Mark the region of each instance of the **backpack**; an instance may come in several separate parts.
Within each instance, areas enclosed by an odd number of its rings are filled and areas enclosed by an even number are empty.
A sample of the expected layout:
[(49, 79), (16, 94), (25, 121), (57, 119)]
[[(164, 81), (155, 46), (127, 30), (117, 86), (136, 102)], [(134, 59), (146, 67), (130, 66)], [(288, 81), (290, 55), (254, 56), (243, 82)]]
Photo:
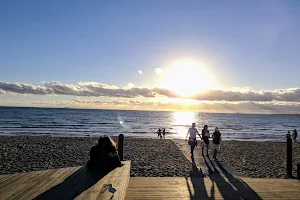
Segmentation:
[(221, 137), (221, 133), (219, 132), (214, 132), (213, 135), (213, 143), (216, 144), (220, 144)]

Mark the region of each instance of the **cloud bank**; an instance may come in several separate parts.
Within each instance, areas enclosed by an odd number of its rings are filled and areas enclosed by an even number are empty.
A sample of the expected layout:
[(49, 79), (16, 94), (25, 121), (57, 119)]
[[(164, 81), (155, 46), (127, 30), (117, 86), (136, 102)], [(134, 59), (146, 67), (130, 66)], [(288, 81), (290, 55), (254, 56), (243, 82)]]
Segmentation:
[[(264, 101), (262, 102), (271, 101), (275, 101), (296, 102), (300, 102), (300, 88), (293, 88), (285, 89), (271, 90), (273, 91), (265, 90), (255, 91), (250, 88), (238, 88), (240, 89), (228, 90), (209, 90), (201, 92), (186, 98), (197, 100), (204, 101), (202, 100), (211, 101)], [(153, 88), (152, 91), (163, 96), (174, 98), (180, 98), (183, 97), (174, 92), (167, 89), (161, 88)]]
[(120, 88), (116, 86), (112, 86), (95, 82), (81, 82), (76, 85), (72, 84), (66, 84), (58, 82), (47, 82), (42, 85), (44, 86), (40, 86), (24, 83), (16, 83), (0, 82), (0, 95), (1, 91), (21, 94), (47, 95), (54, 95), (52, 94), (61, 95), (86, 96), (91, 96), (98, 97), (102, 96), (131, 98), (140, 96), (145, 97), (155, 97), (155, 95), (150, 89), (146, 88), (133, 87), (129, 88)]
[(68, 95), (75, 96), (98, 97), (110, 97), (131, 98), (140, 97), (151, 98), (160, 96), (172, 98), (184, 98), (202, 101), (217, 101), (240, 102), (269, 102), (273, 101), (292, 102), (300, 102), (300, 88), (294, 88), (271, 90), (264, 90), (256, 91), (250, 88), (235, 88), (231, 90), (208, 90), (188, 97), (184, 97), (177, 93), (169, 89), (163, 88), (155, 88), (137, 87), (132, 84), (123, 88), (117, 86), (104, 84), (96, 82), (80, 82), (77, 84), (66, 84), (59, 82), (46, 82), (41, 85), (34, 85), (26, 83), (18, 83), (0, 82), (0, 94), (7, 94), (11, 93), (39, 95)]

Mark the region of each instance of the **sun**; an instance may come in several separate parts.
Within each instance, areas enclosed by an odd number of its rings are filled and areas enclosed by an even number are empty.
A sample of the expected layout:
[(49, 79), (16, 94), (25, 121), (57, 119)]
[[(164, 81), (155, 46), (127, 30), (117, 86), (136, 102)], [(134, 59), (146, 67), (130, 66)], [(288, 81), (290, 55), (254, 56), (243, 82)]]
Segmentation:
[(162, 80), (160, 85), (161, 87), (170, 89), (182, 96), (187, 97), (192, 95), (206, 90), (212, 87), (211, 79), (208, 73), (206, 72), (204, 64), (198, 61), (193, 60), (189, 59), (181, 59), (183, 60), (178, 60), (171, 63)]

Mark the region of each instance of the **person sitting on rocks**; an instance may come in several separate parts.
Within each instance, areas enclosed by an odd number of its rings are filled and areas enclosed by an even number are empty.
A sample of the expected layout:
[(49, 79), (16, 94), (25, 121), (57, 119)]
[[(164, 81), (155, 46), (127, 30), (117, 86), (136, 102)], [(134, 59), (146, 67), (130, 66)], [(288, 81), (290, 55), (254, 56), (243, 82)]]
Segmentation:
[(97, 145), (92, 147), (90, 151), (90, 159), (87, 164), (87, 167), (92, 169), (109, 170), (113, 170), (114, 168), (122, 166), (122, 164), (117, 153), (116, 146), (115, 142), (109, 137), (107, 136), (102, 136), (98, 139), (98, 143)]

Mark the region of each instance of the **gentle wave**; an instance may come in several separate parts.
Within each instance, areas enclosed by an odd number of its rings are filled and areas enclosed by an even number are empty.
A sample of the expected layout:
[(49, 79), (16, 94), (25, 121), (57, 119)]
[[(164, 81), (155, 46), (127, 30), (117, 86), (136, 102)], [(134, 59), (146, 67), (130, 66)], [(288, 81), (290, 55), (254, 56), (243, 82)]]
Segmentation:
[(198, 128), (200, 133), (204, 124), (208, 124), (211, 134), (216, 126), (220, 128), (223, 139), (246, 140), (277, 140), (284, 141), (286, 132), (295, 129), (299, 129), (300, 115), (260, 115), (238, 114), (226, 114), (194, 113), (162, 112), (140, 111), (93, 110), (68, 109), (18, 108), (0, 107), (0, 135), (39, 135), (62, 136), (87, 136), (110, 135), (117, 135), (122, 133), (131, 136), (150, 137), (157, 138), (157, 128), (165, 128), (167, 132), (167, 136), (171, 138), (185, 138), (188, 129), (192, 122), (196, 122)]

